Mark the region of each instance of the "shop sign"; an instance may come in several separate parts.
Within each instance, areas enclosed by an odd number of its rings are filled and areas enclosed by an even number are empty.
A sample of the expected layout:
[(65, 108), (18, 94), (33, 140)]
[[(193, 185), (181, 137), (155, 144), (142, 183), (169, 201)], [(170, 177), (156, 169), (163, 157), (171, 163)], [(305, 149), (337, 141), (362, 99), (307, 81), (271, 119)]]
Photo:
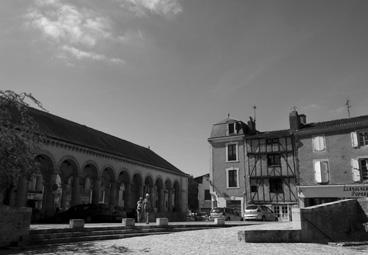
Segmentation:
[(347, 194), (346, 198), (347, 197), (368, 197), (368, 186), (344, 186), (343, 188), (343, 192)]
[(368, 197), (368, 184), (363, 184), (359, 185), (331, 185), (309, 186), (298, 186), (298, 194), (300, 198), (320, 198), (324, 197), (328, 198), (351, 198)]

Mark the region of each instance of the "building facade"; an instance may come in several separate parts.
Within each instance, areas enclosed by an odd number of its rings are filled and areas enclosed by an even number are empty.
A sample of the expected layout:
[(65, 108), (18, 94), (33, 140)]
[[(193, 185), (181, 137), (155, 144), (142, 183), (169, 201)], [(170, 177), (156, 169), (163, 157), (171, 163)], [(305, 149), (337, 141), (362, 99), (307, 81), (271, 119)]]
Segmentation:
[(245, 181), (247, 171), (246, 158), (246, 148), (245, 137), (255, 132), (255, 124), (251, 119), (247, 125), (244, 122), (229, 118), (224, 120), (213, 125), (210, 137), (208, 141), (210, 144), (210, 160), (211, 164), (210, 169), (210, 191), (212, 198), (212, 207), (230, 207), (243, 211), (246, 202)]
[(45, 112), (31, 109), (31, 114), (46, 137), (45, 141), (39, 145), (39, 149), (35, 154), (35, 158), (40, 167), (40, 171), (32, 175), (30, 179), (21, 178), (17, 186), (8, 191), (9, 204), (32, 207), (38, 213), (38, 217), (42, 218), (54, 215), (56, 211), (63, 211), (74, 205), (103, 203), (112, 207), (117, 206), (123, 208), (128, 215), (134, 213), (137, 200), (146, 193), (151, 194), (152, 206), (154, 210), (153, 216), (164, 216), (173, 219), (183, 218), (187, 210), (188, 182), (188, 176), (151, 150), (71, 121), (67, 120)]
[(289, 130), (283, 130), (279, 131), (263, 132), (258, 134), (246, 137), (246, 160), (248, 164), (248, 168), (249, 184), (246, 188), (247, 198), (248, 204), (265, 205), (272, 209), (278, 215), (280, 220), (288, 220), (291, 213), (291, 207), (297, 205), (298, 200), (296, 186), (297, 176), (294, 144), (294, 140)]
[(193, 179), (198, 183), (198, 211), (207, 212), (209, 213), (211, 209), (211, 202), (210, 183), (210, 175), (208, 174), (204, 174), (206, 175), (199, 176)]
[(295, 134), (298, 147), (299, 175), (299, 183), (298, 190), (301, 207), (314, 205), (346, 198), (368, 197), (368, 116), (357, 117), (314, 123), (299, 122), (297, 130)]
[(227, 119), (212, 126), (211, 136), (208, 140), (211, 145), (211, 163), (210, 180), (212, 200), (212, 207), (229, 207), (234, 203), (242, 209), (248, 204), (266, 205), (272, 209), (278, 214), (280, 219), (289, 220), (292, 207), (296, 206), (305, 207), (346, 198), (368, 197), (368, 116), (364, 116), (314, 123), (307, 123), (305, 115), (293, 110), (289, 115), (289, 129), (266, 132), (255, 131), (255, 123), (251, 121), (246, 124), (240, 121)]

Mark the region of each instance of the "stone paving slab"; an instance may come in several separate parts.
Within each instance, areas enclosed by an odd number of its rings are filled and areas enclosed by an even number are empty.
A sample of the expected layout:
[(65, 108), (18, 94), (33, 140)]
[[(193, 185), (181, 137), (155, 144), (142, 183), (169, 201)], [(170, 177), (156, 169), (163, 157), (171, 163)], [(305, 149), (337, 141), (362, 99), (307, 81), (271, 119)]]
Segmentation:
[(116, 255), (127, 254), (131, 255), (145, 254), (160, 255), (203, 254), (207, 255), (258, 254), (280, 254), (285, 255), (296, 254), (300, 255), (311, 254), (335, 254), (339, 255), (368, 254), (368, 247), (341, 247), (318, 244), (296, 243), (249, 243), (239, 242), (237, 238), (238, 231), (250, 228), (254, 228), (258, 227), (275, 229), (284, 227), (285, 228), (290, 227), (290, 224), (278, 224), (271, 223), (258, 226), (242, 226), (223, 228), (219, 228), (182, 232), (178, 232), (170, 234), (129, 238), (104, 241), (84, 242), (73, 244), (54, 246), (49, 246), (34, 250), (12, 251), (5, 254), (45, 255), (58, 254), (109, 254)]

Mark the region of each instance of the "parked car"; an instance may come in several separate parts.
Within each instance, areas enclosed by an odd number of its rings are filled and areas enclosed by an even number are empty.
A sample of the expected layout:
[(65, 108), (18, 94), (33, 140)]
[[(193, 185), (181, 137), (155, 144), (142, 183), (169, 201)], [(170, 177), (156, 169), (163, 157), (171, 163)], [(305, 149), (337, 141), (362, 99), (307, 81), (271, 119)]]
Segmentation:
[(244, 214), (244, 220), (253, 220), (272, 221), (277, 221), (278, 219), (277, 215), (269, 208), (267, 206), (259, 205), (250, 205), (246, 207)]
[(213, 208), (210, 212), (210, 214), (209, 219), (212, 220), (216, 218), (223, 218), (227, 221), (241, 221), (242, 219), (240, 212), (238, 210), (231, 208), (221, 208), (217, 207), (219, 208)]
[(79, 205), (73, 206), (67, 210), (56, 214), (52, 221), (60, 223), (65, 223), (72, 219), (83, 219), (87, 222), (114, 222), (121, 221), (125, 214), (122, 208), (117, 207), (111, 208), (110, 206), (103, 204), (83, 204)]

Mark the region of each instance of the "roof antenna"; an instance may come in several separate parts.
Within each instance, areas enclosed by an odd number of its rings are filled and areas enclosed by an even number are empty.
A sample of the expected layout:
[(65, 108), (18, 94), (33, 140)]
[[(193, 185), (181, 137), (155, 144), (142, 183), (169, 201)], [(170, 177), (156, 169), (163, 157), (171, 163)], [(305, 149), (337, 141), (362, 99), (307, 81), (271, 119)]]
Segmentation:
[(256, 121), (256, 110), (257, 108), (255, 104), (253, 107), (253, 117), (255, 123)]
[(346, 101), (345, 105), (347, 109), (348, 117), (349, 119), (351, 117), (350, 108), (352, 107), (350, 103), (350, 100), (348, 99), (346, 99)]

